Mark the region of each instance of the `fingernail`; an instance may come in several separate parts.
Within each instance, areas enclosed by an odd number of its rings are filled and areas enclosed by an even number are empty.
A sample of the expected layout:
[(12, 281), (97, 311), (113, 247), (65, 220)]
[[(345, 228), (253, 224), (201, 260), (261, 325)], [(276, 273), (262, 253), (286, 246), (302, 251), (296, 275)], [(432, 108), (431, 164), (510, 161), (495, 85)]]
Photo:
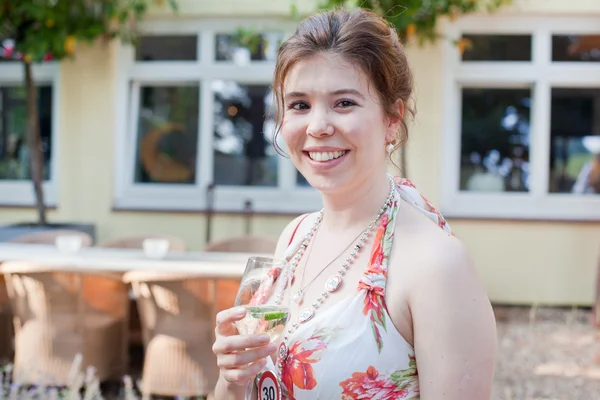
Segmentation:
[(276, 349), (276, 344), (274, 343), (272, 343), (267, 346), (267, 351), (270, 353), (274, 352)]
[(236, 315), (239, 315), (245, 313), (246, 310), (245, 307), (241, 306), (234, 308), (234, 310), (233, 310)]

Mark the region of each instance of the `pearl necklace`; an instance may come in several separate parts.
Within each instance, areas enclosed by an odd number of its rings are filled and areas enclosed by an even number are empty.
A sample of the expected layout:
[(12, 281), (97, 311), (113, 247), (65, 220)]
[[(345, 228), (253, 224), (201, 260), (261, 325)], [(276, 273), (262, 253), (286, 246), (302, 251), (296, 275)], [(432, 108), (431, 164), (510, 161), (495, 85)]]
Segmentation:
[[(303, 309), (299, 314), (296, 320), (288, 329), (279, 348), (277, 366), (280, 377), (283, 365), (288, 353), (289, 338), (300, 326), (313, 318), (320, 305), (328, 298), (329, 294), (338, 290), (342, 283), (343, 277), (350, 266), (356, 258), (359, 251), (360, 250), (378, 221), (392, 203), (394, 196), (395, 183), (392, 177), (389, 177), (390, 189), (388, 197), (376, 216), (369, 224), (348, 256), (337, 271), (337, 274), (332, 275), (325, 283), (325, 289), (311, 306)], [(291, 283), (293, 283), (296, 268), (323, 218), (323, 209), (320, 210), (314, 223), (304, 238), (302, 243), (294, 256), (290, 261), (292, 279)]]

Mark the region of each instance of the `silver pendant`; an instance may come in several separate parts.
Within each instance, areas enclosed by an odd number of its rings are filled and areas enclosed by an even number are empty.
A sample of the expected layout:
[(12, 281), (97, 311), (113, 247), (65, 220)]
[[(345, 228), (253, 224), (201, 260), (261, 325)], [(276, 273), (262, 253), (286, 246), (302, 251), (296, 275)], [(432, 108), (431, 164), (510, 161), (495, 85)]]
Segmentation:
[(342, 277), (339, 275), (335, 275), (331, 277), (330, 277), (325, 286), (326, 290), (331, 293), (335, 292), (340, 286), (342, 282)]
[(298, 320), (300, 323), (304, 323), (310, 320), (314, 316), (315, 312), (313, 308), (307, 308), (303, 310), (302, 310), (298, 316)]
[(294, 302), (298, 304), (299, 305), (301, 305), (303, 301), (303, 292), (302, 290), (298, 290), (294, 295), (293, 298)]

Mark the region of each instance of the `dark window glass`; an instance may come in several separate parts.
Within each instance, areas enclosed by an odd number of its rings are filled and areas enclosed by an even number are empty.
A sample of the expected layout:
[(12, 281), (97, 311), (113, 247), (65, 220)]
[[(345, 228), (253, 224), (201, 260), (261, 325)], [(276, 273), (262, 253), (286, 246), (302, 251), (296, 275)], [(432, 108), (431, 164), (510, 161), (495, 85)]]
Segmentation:
[(552, 35), (552, 61), (557, 62), (600, 62), (600, 35)]
[(274, 130), (273, 107), (273, 95), (268, 85), (245, 85), (232, 81), (214, 81), (213, 87), (215, 106), (214, 137), (213, 141), (214, 151), (214, 184), (219, 185), (264, 186), (277, 186), (277, 154), (272, 144)]
[(217, 34), (215, 43), (216, 53), (215, 57), (217, 61), (235, 61), (239, 62), (260, 61), (275, 61), (277, 56), (277, 52), (283, 39), (283, 35), (279, 33), (264, 33), (262, 34)]
[(550, 166), (550, 180), (549, 184), (550, 192), (559, 193), (594, 194), (600, 193), (600, 89), (583, 89), (555, 88), (552, 91), (551, 108), (551, 143)]
[(529, 151), (531, 94), (529, 89), (481, 89), (469, 88), (462, 91), (461, 169), (460, 176), (460, 189), (467, 191), (494, 192), (523, 192), (529, 190)]
[(532, 40), (530, 35), (464, 35), (463, 38), (470, 44), (466, 46), (462, 56), (462, 61), (531, 61)]
[(298, 171), (297, 170), (296, 181), (296, 185), (301, 187), (310, 186), (310, 185), (304, 176)]
[[(31, 175), (30, 171), (29, 154), (26, 137), (27, 114), (26, 91), (21, 87), (0, 87), (0, 180), (21, 180), (30, 179)], [(53, 90), (51, 86), (39, 86), (38, 91), (39, 118), (44, 170), (44, 179), (48, 180), (50, 176), (50, 166), (52, 154), (52, 128)]]
[(136, 61), (192, 61), (197, 60), (197, 36), (165, 35), (157, 36), (142, 36), (136, 50)]
[(141, 88), (137, 139), (137, 161), (135, 169), (135, 183), (167, 183), (194, 184), (196, 177), (196, 166), (198, 135), (199, 91), (199, 85), (187, 86), (145, 86)]

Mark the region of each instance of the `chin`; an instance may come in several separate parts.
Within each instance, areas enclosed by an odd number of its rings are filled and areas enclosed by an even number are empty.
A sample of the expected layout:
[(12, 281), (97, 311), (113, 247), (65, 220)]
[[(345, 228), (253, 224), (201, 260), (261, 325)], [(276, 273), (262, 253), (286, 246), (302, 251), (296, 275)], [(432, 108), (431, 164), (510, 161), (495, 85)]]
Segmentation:
[(334, 192), (345, 187), (349, 185), (352, 180), (345, 176), (326, 176), (318, 174), (310, 173), (308, 174), (303, 174), (303, 175), (311, 187), (323, 193)]

